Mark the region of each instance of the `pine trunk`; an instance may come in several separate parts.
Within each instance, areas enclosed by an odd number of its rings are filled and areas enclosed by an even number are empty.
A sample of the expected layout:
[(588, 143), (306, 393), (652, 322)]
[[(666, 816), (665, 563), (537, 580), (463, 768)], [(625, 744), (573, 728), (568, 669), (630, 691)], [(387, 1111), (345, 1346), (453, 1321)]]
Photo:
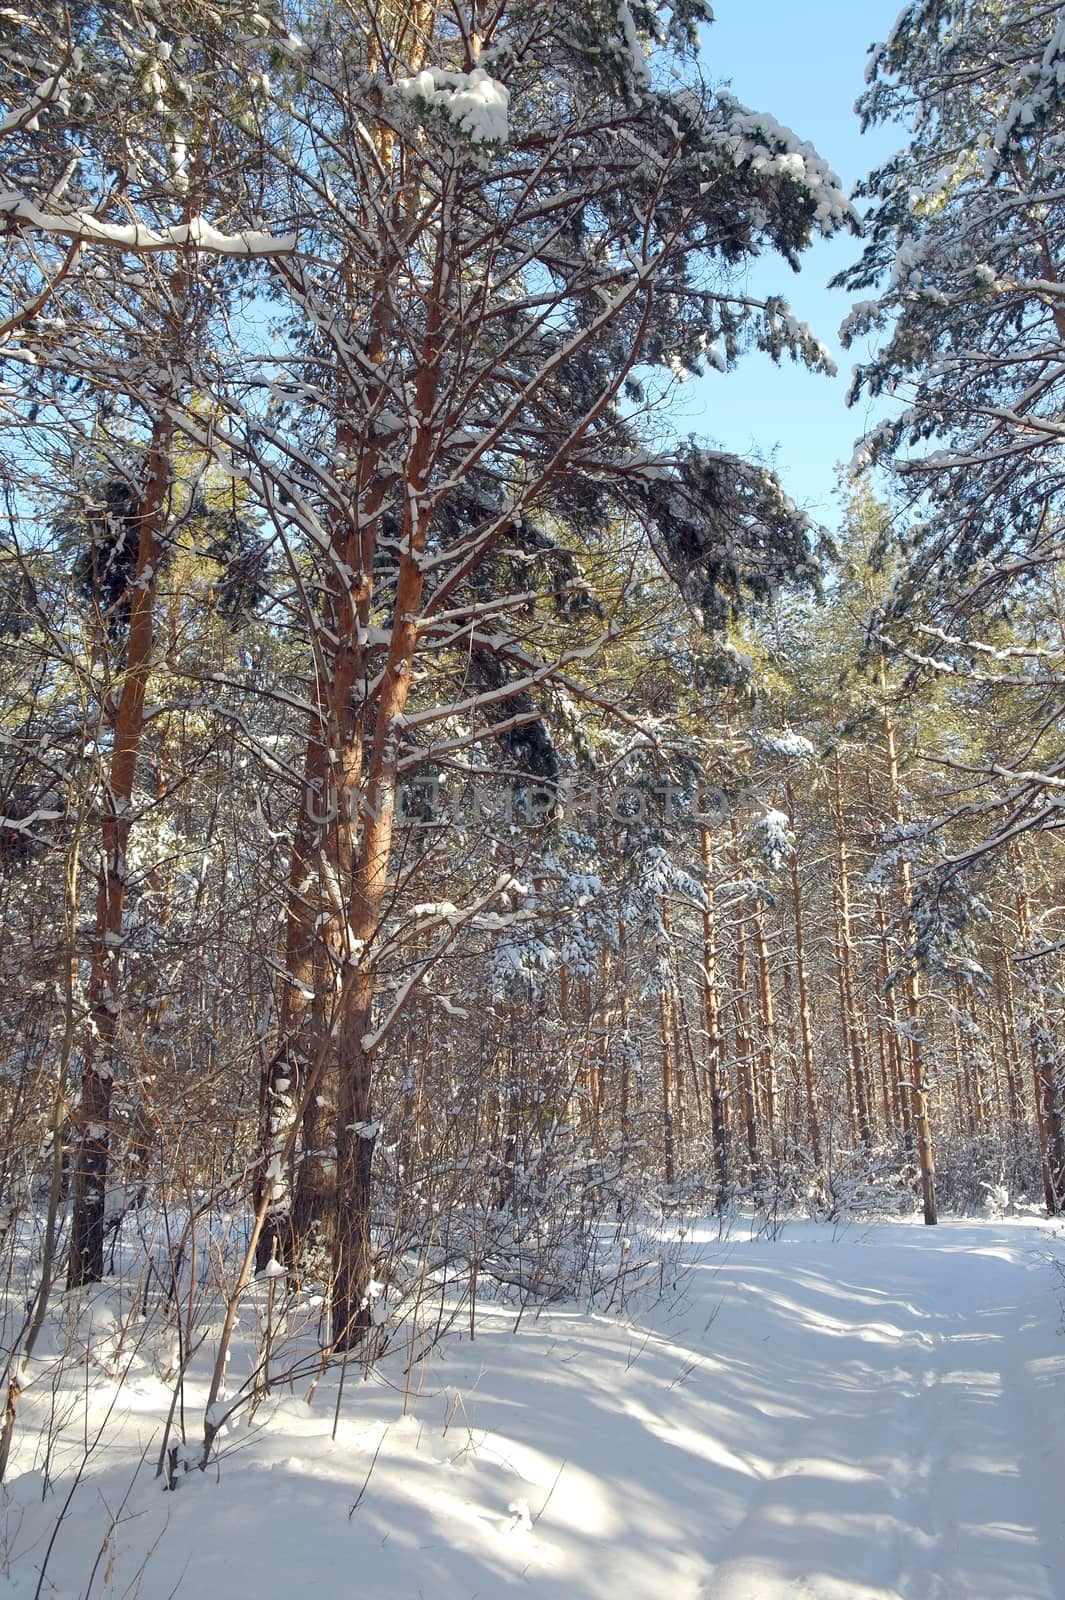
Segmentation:
[(763, 913), (760, 905), (754, 914), (754, 928), (761, 1030), (759, 1057), (760, 1098), (764, 1123), (769, 1133), (771, 1158), (774, 1171), (779, 1171), (779, 1146), (777, 1122), (776, 1041), (776, 1020)]
[[(907, 973), (904, 984), (906, 1016), (906, 1048), (907, 1088), (913, 1137), (916, 1145), (920, 1175), (924, 1221), (926, 1225), (936, 1225), (938, 1219), (935, 1186), (935, 1162), (922, 1035), (920, 974), (911, 966)], [(890, 717), (885, 714), (885, 740), (893, 819), (897, 828), (902, 829), (904, 822), (896, 731)], [(901, 912), (909, 922), (913, 888), (910, 863), (903, 857), (900, 870)], [(881, 665), (881, 685), (885, 686), (886, 676)]]
[[(1025, 982), (1034, 1090), (1046, 1208), (1050, 1216), (1058, 1215), (1065, 1205), (1065, 1120), (1062, 1113), (1061, 1090), (1058, 1078), (1058, 1055), (1049, 1018), (1045, 990), (1037, 974), (1038, 962), (1026, 966)], [(1018, 934), (1022, 952), (1032, 950), (1032, 923), (1031, 902), (1025, 885), (1019, 851), (1014, 850), (1014, 862), (1020, 876), (1021, 888), (1017, 896)]]
[(146, 481), (138, 512), (138, 541), (135, 573), (130, 588), (130, 611), (125, 659), (113, 725), (113, 742), (101, 828), (101, 860), (92, 945), (88, 1000), (93, 1027), (86, 1048), (80, 1103), (74, 1119), (77, 1136), (73, 1178), (72, 1227), (67, 1279), (69, 1289), (101, 1280), (104, 1269), (106, 1188), (109, 1161), (112, 1094), (118, 1036), (124, 994), (123, 921), (128, 876), (127, 855), (132, 831), (134, 779), (143, 734), (145, 697), (153, 663), (153, 614), (170, 486), (172, 425), (164, 414), (156, 424), (149, 449)]
[[(807, 1129), (811, 1158), (819, 1171), (822, 1158), (821, 1136), (814, 1050), (809, 976), (806, 958), (805, 918), (797, 842), (791, 856), (790, 870), (796, 974), (798, 993), (798, 1017)], [(795, 833), (795, 807), (790, 782), (786, 785), (786, 799), (790, 829)]]
[(838, 926), (838, 948), (841, 1027), (845, 1056), (848, 1061), (857, 1135), (864, 1146), (871, 1147), (873, 1141), (869, 1093), (861, 1036), (854, 998), (855, 980), (855, 963), (850, 896), (849, 858), (843, 809), (840, 761), (837, 752), (834, 769), (834, 814), (837, 848)]
[(715, 907), (714, 862), (709, 828), (703, 827), (701, 831), (701, 848), (706, 904), (703, 914), (703, 959), (702, 970), (707, 1072), (710, 1107), (714, 1168), (718, 1208), (724, 1207), (728, 1190), (728, 1104), (725, 1044), (719, 983), (719, 963)]

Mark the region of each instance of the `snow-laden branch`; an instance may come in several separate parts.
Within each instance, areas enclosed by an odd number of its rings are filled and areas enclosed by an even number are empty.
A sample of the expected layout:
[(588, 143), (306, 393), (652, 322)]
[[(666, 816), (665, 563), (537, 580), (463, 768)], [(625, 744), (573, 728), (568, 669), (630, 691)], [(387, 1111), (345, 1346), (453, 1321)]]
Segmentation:
[[(368, 1054), (377, 1050), (403, 1011), (410, 995), (446, 953), (461, 931), (472, 926), (493, 932), (532, 921), (535, 915), (530, 909), (499, 914), (488, 909), (498, 898), (522, 887), (510, 874), (504, 874), (471, 905), (460, 908), (450, 902), (428, 903), (412, 908), (411, 917), (422, 931), (431, 930), (438, 932), (436, 942), (397, 988), (389, 1008), (375, 1030), (362, 1036), (362, 1047)], [(380, 964), (382, 950), (377, 958)]]
[(28, 228), (80, 242), (114, 247), (139, 254), (185, 249), (194, 249), (217, 255), (269, 258), (293, 254), (296, 248), (296, 235), (275, 236), (262, 232), (247, 230), (232, 234), (224, 233), (199, 215), (186, 222), (157, 230), (140, 223), (119, 224), (104, 221), (87, 211), (67, 213), (45, 211), (15, 191), (0, 191), (0, 216), (17, 228)]
[(508, 109), (509, 95), (507, 89), (480, 67), (469, 73), (448, 71), (436, 67), (423, 69), (414, 76), (397, 79), (393, 93), (427, 111), (441, 113), (474, 143), (506, 143), (508, 136)]
[(38, 86), (30, 100), (20, 106), (16, 106), (0, 119), (0, 138), (16, 131), (37, 131), (39, 114), (57, 101), (65, 98), (68, 84), (66, 79), (58, 70)]

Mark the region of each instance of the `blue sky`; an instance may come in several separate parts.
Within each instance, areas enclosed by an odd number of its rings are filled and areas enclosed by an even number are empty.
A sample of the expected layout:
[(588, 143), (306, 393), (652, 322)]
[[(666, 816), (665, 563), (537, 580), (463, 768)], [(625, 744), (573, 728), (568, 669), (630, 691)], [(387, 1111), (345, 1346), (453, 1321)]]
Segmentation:
[[(849, 294), (827, 291), (827, 280), (857, 257), (858, 242), (849, 237), (816, 245), (803, 259), (803, 270), (797, 277), (780, 259), (767, 257), (753, 267), (748, 284), (754, 293), (781, 292), (837, 357), (841, 375), (834, 381), (788, 364), (778, 367), (760, 354), (747, 355), (733, 372), (688, 382), (676, 395), (675, 427), (744, 454), (759, 454), (774, 464), (788, 492), (816, 518), (833, 527), (838, 519), (833, 494), (837, 460), (850, 460), (854, 439), (869, 426), (865, 405), (848, 410), (843, 402), (856, 352), (841, 352), (836, 332), (851, 303)], [(905, 140), (901, 130), (877, 130), (862, 139), (852, 107), (863, 86), (867, 46), (887, 35), (899, 12), (900, 0), (713, 0), (716, 20), (707, 30), (703, 64), (712, 81), (730, 80), (732, 92), (753, 109), (768, 112), (813, 144), (837, 171), (848, 188)]]

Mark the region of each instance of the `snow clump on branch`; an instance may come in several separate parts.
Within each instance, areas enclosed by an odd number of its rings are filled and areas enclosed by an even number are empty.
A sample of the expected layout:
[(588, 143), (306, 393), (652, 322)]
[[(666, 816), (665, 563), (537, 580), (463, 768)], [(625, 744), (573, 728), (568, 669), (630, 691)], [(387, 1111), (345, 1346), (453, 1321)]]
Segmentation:
[(718, 101), (728, 114), (725, 142), (737, 166), (750, 163), (752, 171), (786, 177), (805, 190), (815, 206), (815, 221), (822, 232), (827, 234), (840, 226), (852, 224), (857, 216), (839, 178), (809, 142), (800, 140), (792, 131), (767, 114), (750, 111), (728, 94), (721, 94)]
[(474, 143), (506, 143), (509, 135), (508, 114), (509, 95), (507, 88), (480, 67), (468, 73), (447, 71), (439, 68), (426, 68), (414, 76), (398, 79), (394, 86), (396, 92), (405, 99), (445, 116)]

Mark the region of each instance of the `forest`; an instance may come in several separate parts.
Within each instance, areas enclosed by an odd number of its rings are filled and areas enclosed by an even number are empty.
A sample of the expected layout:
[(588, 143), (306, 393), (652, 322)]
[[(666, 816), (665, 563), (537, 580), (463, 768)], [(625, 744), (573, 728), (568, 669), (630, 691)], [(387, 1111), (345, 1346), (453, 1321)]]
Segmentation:
[[(846, 194), (825, 153), (734, 97), (701, 53), (713, 19), (702, 0), (17, 0), (0, 8), (0, 1241), (4, 1269), (2, 1479), (47, 1349), (112, 1285), (178, 1331), (172, 1390), (202, 1371), (202, 1410), (174, 1406), (148, 1463), (166, 1477), (216, 1461), (234, 1417), (269, 1390), (284, 1306), (315, 1305), (299, 1358), (310, 1372), (364, 1371), (492, 1305), (623, 1304), (649, 1218), (747, 1219), (771, 1235), (789, 1219), (954, 1218), (1065, 1210), (1065, 595), (1062, 568), (1065, 357), (1065, 4), (1043, 0), (912, 0), (854, 76), (861, 124), (894, 130), (899, 152)], [(839, 528), (818, 527), (769, 467), (674, 426), (676, 386), (714, 371), (720, 396), (749, 351), (828, 372), (832, 355), (788, 305), (787, 282), (814, 238), (849, 234), (855, 460), (839, 474)], [(253, 1311), (258, 1340), (239, 1384), (226, 1367)], [(748, 267), (777, 261), (780, 294), (750, 293)]]

